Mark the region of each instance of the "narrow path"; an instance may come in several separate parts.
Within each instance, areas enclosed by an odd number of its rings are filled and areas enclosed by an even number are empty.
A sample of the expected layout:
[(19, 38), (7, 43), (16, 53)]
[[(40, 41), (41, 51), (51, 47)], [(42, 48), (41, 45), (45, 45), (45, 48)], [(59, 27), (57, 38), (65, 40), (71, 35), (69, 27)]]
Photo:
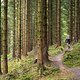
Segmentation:
[(64, 72), (70, 72), (74, 73), (74, 75), (73, 79), (70, 80), (80, 80), (80, 68), (69, 68), (63, 64), (63, 58), (65, 51), (67, 51), (66, 47), (62, 52), (51, 59), (54, 63), (55, 61), (55, 65), (60, 68), (61, 71)]
[(74, 73), (74, 75), (73, 80), (80, 80), (80, 68), (69, 68), (70, 71)]
[(59, 67), (59, 68), (63, 68), (64, 66), (62, 62), (63, 54), (61, 53), (57, 55), (52, 59), (55, 63), (55, 65)]

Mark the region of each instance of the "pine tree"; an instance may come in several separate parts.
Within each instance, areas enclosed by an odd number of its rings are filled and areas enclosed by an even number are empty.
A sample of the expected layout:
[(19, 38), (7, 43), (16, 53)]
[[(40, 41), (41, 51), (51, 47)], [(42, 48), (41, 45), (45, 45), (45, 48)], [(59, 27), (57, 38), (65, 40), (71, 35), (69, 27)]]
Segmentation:
[(21, 15), (20, 17), (21, 11), (20, 13), (21, 9), (20, 11), (21, 7), (20, 9), (21, 4), (20, 6), (20, 0), (17, 0), (17, 31), (16, 36), (17, 34), (16, 38), (17, 42), (17, 51), (16, 55), (17, 59), (21, 59), (21, 23), (20, 25), (21, 17), (20, 19)]
[(75, 0), (70, 0), (70, 32), (71, 42), (72, 42), (74, 38), (74, 35), (75, 31), (74, 33), (75, 29), (74, 30), (75, 26)]
[(78, 16), (77, 14), (78, 12), (77, 8), (78, 4), (77, 6), (77, 0), (75, 0), (75, 23), (74, 32), (74, 36), (75, 40), (73, 41), (77, 42), (78, 40), (78, 18), (77, 20)]
[[(47, 62), (48, 60), (48, 42), (47, 29), (48, 31), (47, 22), (47, 1), (45, 0), (43, 0), (43, 9), (42, 13), (43, 19), (43, 25), (42, 23), (43, 29), (43, 49), (44, 61)], [(50, 26), (50, 28), (51, 28), (51, 27)], [(52, 34), (51, 33), (51, 35), (52, 35)]]
[(80, 0), (77, 0), (77, 20), (78, 32), (78, 39), (80, 39)]
[(1, 33), (2, 35), (1, 24), (1, 0), (0, 1), (0, 74), (2, 74), (1, 65), (1, 60), (2, 48), (2, 43), (1, 45), (2, 40), (2, 36)]
[(15, 50), (15, 43), (16, 45), (15, 40), (15, 25), (16, 27), (15, 22), (16, 24), (15, 19), (16, 18), (15, 11), (16, 11), (15, 6), (15, 0), (13, 0), (13, 12), (14, 10), (13, 15), (13, 20), (14, 18), (13, 23), (14, 24), (13, 27), (14, 27), (13, 34), (14, 38), (13, 39), (13, 55), (12, 55), (14, 59), (16, 57), (15, 52), (16, 48)]
[(41, 75), (43, 72), (43, 67), (44, 69), (43, 60), (43, 15), (42, 17), (43, 13), (43, 0), (38, 0), (38, 7), (36, 8), (38, 8), (37, 21), (38, 21), (37, 24), (37, 31), (38, 29), (37, 33), (38, 31), (37, 35), (38, 33), (37, 38), (38, 52), (37, 50), (38, 56), (38, 64), (39, 66), (38, 67)]
[(47, 5), (48, 3), (48, 45), (52, 45), (53, 43), (53, 33), (52, 20), (52, 0), (48, 0)]
[(7, 42), (8, 44), (7, 39), (8, 35), (7, 37), (8, 32), (7, 34), (8, 29), (7, 22), (7, 9), (8, 5), (6, 4), (8, 4), (8, 0), (4, 0), (4, 22), (3, 35), (3, 74), (9, 73), (8, 72), (8, 62), (7, 58), (8, 48), (7, 50), (8, 46)]
[(25, 57), (27, 54), (27, 1), (25, 0), (23, 1), (22, 2), (22, 53)]
[(61, 44), (61, 0), (56, 0), (56, 42), (57, 46), (60, 46)]
[(31, 0), (27, 0), (27, 49), (29, 53), (32, 49), (31, 48), (31, 9), (30, 4), (31, 6)]

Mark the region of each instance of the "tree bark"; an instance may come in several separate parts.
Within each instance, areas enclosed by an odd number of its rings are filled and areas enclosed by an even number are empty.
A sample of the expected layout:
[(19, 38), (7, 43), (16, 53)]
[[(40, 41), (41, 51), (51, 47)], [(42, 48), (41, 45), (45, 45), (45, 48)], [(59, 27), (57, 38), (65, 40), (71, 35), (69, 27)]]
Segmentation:
[(56, 0), (56, 42), (57, 46), (61, 46), (61, 0)]
[(6, 4), (8, 4), (8, 0), (4, 0), (4, 22), (3, 35), (3, 74), (9, 73), (8, 72), (8, 62), (7, 58), (8, 48), (7, 50), (8, 46), (8, 42), (7, 39), (8, 35), (7, 37), (8, 33), (8, 29), (7, 22), (7, 9), (8, 5)]
[(48, 2), (48, 45), (53, 45), (53, 34), (52, 21), (52, 0), (48, 0), (47, 4)]
[[(47, 23), (47, 1), (45, 0), (43, 0), (43, 9), (42, 13), (43, 19), (43, 26), (42, 24), (43, 28), (43, 54), (44, 60), (47, 64), (48, 58), (48, 39), (47, 32), (48, 28)], [(51, 35), (52, 35), (52, 34), (51, 33)]]
[(43, 67), (44, 69), (43, 60), (43, 15), (42, 17), (43, 13), (43, 0), (38, 0), (38, 7), (36, 8), (38, 8), (37, 21), (38, 21), (37, 24), (38, 25), (37, 28), (38, 32), (37, 30), (38, 34), (37, 32), (38, 36), (37, 34), (37, 39), (38, 51), (37, 50), (38, 54), (38, 64), (39, 66), (38, 67), (41, 75), (43, 72)]
[(15, 52), (16, 48), (15, 50), (15, 43), (16, 45), (15, 40), (15, 25), (16, 27), (15, 22), (15, 16), (16, 18), (15, 13), (16, 9), (15, 8), (15, 0), (13, 0), (13, 8), (14, 6), (13, 10), (14, 8), (13, 16), (13, 20), (14, 18), (13, 23), (14, 24), (13, 27), (14, 27), (13, 34), (13, 55), (12, 55), (14, 59), (16, 57)]
[(30, 13), (31, 9), (30, 7), (31, 1), (32, 0), (27, 0), (27, 49), (29, 53), (32, 49), (31, 44), (31, 11)]
[(22, 6), (22, 20), (23, 18), (22, 23), (22, 52), (23, 56), (27, 56), (27, 1), (25, 0), (21, 2), (23, 3)]
[(2, 48), (2, 37), (1, 33), (2, 35), (1, 24), (1, 0), (0, 1), (0, 74), (2, 74), (1, 65), (1, 60)]

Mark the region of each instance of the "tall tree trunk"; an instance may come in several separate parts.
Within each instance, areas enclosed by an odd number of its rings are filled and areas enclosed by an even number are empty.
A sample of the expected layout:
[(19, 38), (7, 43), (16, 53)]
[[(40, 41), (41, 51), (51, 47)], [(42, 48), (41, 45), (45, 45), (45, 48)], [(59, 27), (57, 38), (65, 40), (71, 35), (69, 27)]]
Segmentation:
[(78, 18), (77, 20), (78, 17), (78, 13), (77, 15), (78, 11), (77, 8), (78, 4), (77, 6), (77, 0), (75, 0), (75, 27), (74, 31), (75, 29), (74, 34), (75, 42), (79, 41), (78, 40)]
[(15, 0), (13, 0), (13, 8), (14, 6), (13, 10), (14, 8), (13, 16), (13, 20), (14, 18), (13, 23), (14, 24), (13, 27), (14, 27), (13, 34), (14, 38), (13, 36), (13, 55), (12, 55), (14, 59), (16, 57), (15, 52), (16, 48), (15, 50), (15, 25), (16, 27), (15, 22), (15, 9), (16, 11), (15, 6)]
[(17, 0), (17, 31), (16, 35), (17, 39), (16, 37), (17, 42), (16, 40), (17, 44), (16, 47), (17, 45), (17, 51), (16, 55), (17, 59), (21, 59), (21, 15), (20, 17), (21, 13), (21, 4), (20, 0)]
[[(52, 0), (51, 3), (52, 4), (52, 11), (51, 11), (52, 16), (51, 15), (52, 19), (51, 19), (52, 20), (52, 31), (53, 33), (52, 33), (53, 35), (52, 34), (53, 38), (52, 38), (53, 39), (53, 44), (56, 44), (56, 0)], [(50, 3), (49, 4), (50, 4)], [(51, 5), (50, 6), (51, 6)]]
[(1, 33), (2, 35), (1, 24), (1, 0), (0, 1), (0, 74), (2, 74), (1, 65), (1, 60), (2, 48), (2, 42), (1, 44), (2, 40), (2, 36)]
[(8, 5), (6, 4), (8, 4), (8, 0), (4, 0), (4, 22), (3, 35), (3, 74), (9, 73), (8, 72), (8, 64), (7, 55), (8, 51), (7, 47), (8, 49), (8, 44), (6, 43), (8, 43), (7, 39), (8, 35), (7, 37), (8, 32), (6, 31), (8, 31), (7, 20), (7, 9)]
[[(48, 30), (47, 23), (47, 1), (45, 0), (43, 0), (43, 10), (42, 14), (43, 18), (43, 26), (42, 24), (43, 28), (43, 51), (44, 61), (47, 62), (48, 60), (48, 43), (47, 30)], [(50, 26), (50, 28), (51, 28), (51, 27)], [(51, 33), (51, 35), (52, 35), (52, 34)]]
[(19, 54), (18, 52), (19, 55), (18, 56), (21, 60), (21, 0), (19, 0), (19, 36), (18, 34), (19, 38), (18, 42), (20, 43), (18, 43), (19, 47)]
[(70, 0), (70, 37), (72, 42), (72, 36), (73, 36), (72, 32), (73, 28), (72, 21), (72, 0)]
[(16, 17), (15, 22), (15, 52), (16, 54), (15, 55), (17, 59), (18, 51), (18, 40), (17, 42), (18, 38), (18, 0), (15, 0), (15, 19)]
[(32, 49), (31, 48), (31, 14), (30, 10), (31, 10), (30, 6), (31, 2), (30, 4), (31, 0), (27, 0), (27, 49), (29, 53)]
[(38, 5), (38, 1), (35, 1), (35, 35), (34, 44), (34, 48), (38, 47), (37, 46), (37, 35), (38, 37), (37, 33), (38, 29), (37, 31), (38, 27), (37, 29), (38, 23), (37, 24), (38, 16), (37, 18), (38, 7), (37, 9)]
[(37, 25), (38, 32), (37, 30), (38, 34), (37, 32), (38, 36), (37, 34), (38, 40), (37, 38), (38, 51), (38, 62), (40, 74), (42, 74), (44, 66), (43, 63), (43, 15), (42, 17), (43, 13), (43, 0), (38, 0), (38, 8), (37, 6), (38, 10), (37, 19), (37, 23), (38, 27)]
[(80, 41), (80, 0), (77, 0), (77, 4), (78, 14), (78, 38)]
[(35, 38), (34, 40), (35, 36), (35, 10), (36, 0), (31, 0), (31, 10), (30, 8), (31, 16), (31, 50), (34, 49), (35, 46), (34, 45)]
[(61, 44), (61, 22), (60, 24), (61, 20), (61, 0), (56, 0), (56, 42), (57, 46), (60, 46)]
[(48, 2), (48, 45), (53, 45), (53, 34), (52, 21), (52, 0), (48, 0), (47, 4)]
[(35, 35), (36, 31), (36, 16), (37, 8), (36, 10), (37, 6), (36, 8), (36, 2), (38, 1), (34, 0), (34, 5), (31, 7), (35, 6), (34, 7), (32, 18), (33, 22), (32, 20), (33, 28), (32, 32), (33, 36), (32, 34), (33, 38), (33, 49), (35, 49), (36, 41), (36, 33)]
[(27, 22), (26, 24), (27, 20), (27, 1), (25, 0), (21, 2), (23, 3), (22, 7), (22, 20), (23, 18), (22, 23), (22, 52), (23, 56), (26, 56), (27, 54)]
[(74, 35), (75, 22), (75, 1), (74, 0), (70, 0), (70, 33), (71, 43), (73, 41)]

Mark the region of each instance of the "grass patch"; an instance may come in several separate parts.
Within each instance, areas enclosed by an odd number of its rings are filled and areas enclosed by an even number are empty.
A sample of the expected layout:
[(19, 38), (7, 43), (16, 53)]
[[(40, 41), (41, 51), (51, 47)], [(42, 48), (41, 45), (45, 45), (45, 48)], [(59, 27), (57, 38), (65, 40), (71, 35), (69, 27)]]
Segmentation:
[[(0, 76), (0, 80), (37, 80), (49, 77), (52, 75), (53, 77), (51, 78), (55, 77), (55, 74), (56, 76), (59, 72), (59, 69), (55, 67), (47, 67), (43, 74), (43, 75), (41, 78), (39, 74), (38, 75), (37, 66), (39, 65), (35, 64), (34, 63), (34, 57), (36, 57), (32, 55), (34, 54), (29, 54), (29, 56), (26, 56), (28, 57), (22, 59), (22, 60), (19, 61), (15, 60), (9, 61), (8, 65), (9, 63), (9, 73), (5, 75)], [(47, 80), (49, 80), (48, 78)]]
[(54, 46), (50, 46), (49, 49), (49, 55), (54, 56), (61, 53), (62, 50), (64, 49), (63, 46), (57, 47), (56, 49), (56, 45), (52, 45)]
[(80, 43), (76, 43), (78, 44), (73, 45), (73, 50), (70, 52), (66, 52), (64, 55), (64, 64), (68, 66), (69, 67), (76, 67), (80, 66)]

